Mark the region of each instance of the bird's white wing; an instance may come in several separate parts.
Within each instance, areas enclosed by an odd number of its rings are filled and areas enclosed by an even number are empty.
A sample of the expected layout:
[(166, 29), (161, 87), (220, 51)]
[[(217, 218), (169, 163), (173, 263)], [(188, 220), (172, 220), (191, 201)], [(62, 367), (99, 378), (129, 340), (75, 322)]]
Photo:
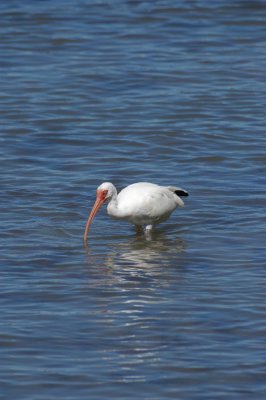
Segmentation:
[(118, 196), (118, 201), (119, 209), (124, 211), (125, 215), (134, 215), (138, 219), (146, 220), (145, 218), (159, 221), (168, 217), (171, 213), (177, 207), (178, 203), (177, 201), (178, 197), (171, 191), (168, 188), (148, 183), (142, 182), (140, 183), (134, 184), (127, 187), (120, 192)]

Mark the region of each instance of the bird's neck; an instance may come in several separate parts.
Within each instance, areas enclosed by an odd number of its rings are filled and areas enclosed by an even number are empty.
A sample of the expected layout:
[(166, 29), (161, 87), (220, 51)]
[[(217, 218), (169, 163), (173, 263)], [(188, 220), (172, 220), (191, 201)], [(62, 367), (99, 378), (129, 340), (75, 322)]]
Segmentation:
[(115, 190), (108, 204), (107, 209), (108, 214), (114, 217), (119, 217), (118, 201), (117, 196), (117, 191)]

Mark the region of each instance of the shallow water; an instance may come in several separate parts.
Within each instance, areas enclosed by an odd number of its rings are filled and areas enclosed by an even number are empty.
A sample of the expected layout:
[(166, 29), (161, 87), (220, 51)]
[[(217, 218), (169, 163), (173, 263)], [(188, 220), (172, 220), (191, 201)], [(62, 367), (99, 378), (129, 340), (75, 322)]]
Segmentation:
[[(265, 232), (266, 228), (265, 205), (265, 88), (266, 47), (265, 42), (266, 5), (263, 1), (208, 2), (203, 0), (192, 2), (152, 1), (34, 1), (20, 2), (14, 0), (1, 3), (0, 81), (1, 87), (1, 208), (0, 393), (4, 399), (137, 399), (264, 399), (266, 390), (265, 369)], [(131, 226), (108, 218), (104, 209), (96, 218), (91, 228), (89, 247), (83, 247), (83, 234), (87, 217), (94, 200), (96, 187), (105, 180), (113, 182), (119, 189), (133, 182), (144, 181), (180, 186), (189, 191), (185, 208), (178, 210), (148, 238), (137, 236)]]

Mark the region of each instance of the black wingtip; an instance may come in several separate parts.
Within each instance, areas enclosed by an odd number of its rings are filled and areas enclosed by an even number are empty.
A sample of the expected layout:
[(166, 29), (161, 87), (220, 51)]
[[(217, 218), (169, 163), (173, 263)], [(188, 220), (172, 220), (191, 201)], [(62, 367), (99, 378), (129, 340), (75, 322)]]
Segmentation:
[(175, 192), (174, 192), (177, 196), (181, 197), (185, 197), (189, 196), (189, 193), (183, 190), (179, 189), (180, 190), (175, 190)]

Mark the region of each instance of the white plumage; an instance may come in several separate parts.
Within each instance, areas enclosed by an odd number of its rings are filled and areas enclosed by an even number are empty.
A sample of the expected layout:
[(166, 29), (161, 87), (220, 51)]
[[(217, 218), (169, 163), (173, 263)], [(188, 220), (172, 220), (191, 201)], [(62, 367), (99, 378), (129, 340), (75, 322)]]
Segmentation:
[(84, 240), (88, 239), (87, 238), (90, 225), (99, 208), (106, 201), (108, 201), (107, 212), (110, 216), (119, 219), (125, 220), (135, 225), (139, 229), (144, 226), (145, 230), (150, 230), (155, 225), (167, 219), (178, 206), (183, 207), (184, 203), (180, 196), (188, 196), (188, 192), (180, 188), (171, 186), (167, 187), (161, 186), (151, 183), (145, 182), (141, 182), (129, 185), (118, 194), (114, 185), (109, 182), (104, 182), (97, 188), (97, 197), (93, 208), (88, 219), (84, 235)]

